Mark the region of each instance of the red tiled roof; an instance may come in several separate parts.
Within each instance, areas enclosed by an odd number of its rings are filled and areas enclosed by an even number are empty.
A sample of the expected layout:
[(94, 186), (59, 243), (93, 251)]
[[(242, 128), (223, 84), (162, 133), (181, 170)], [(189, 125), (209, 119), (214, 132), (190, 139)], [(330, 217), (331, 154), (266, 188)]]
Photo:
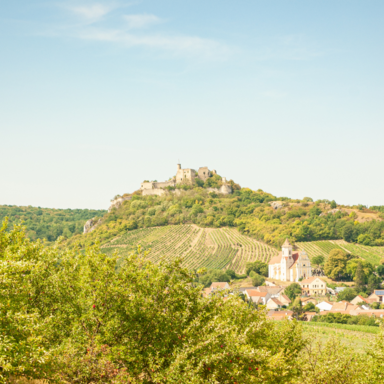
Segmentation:
[(254, 296), (265, 297), (267, 294), (267, 292), (260, 292), (256, 290), (252, 290), (254, 289), (250, 290), (246, 290), (246, 292), (250, 297)]
[(281, 293), (280, 298), (282, 298), (289, 303), (291, 303), (291, 300), (288, 298), (289, 297), (283, 294), (282, 295)]
[(271, 300), (276, 304), (281, 306), (284, 305), (281, 301), (276, 298), (272, 298), (269, 300)]
[(228, 283), (224, 282), (213, 282), (210, 287), (211, 288), (222, 288), (224, 289)]
[(301, 282), (298, 283), (301, 284), (308, 284), (312, 283), (315, 279), (319, 279), (321, 282), (326, 283), (323, 280), (316, 276), (312, 276), (312, 277), (306, 279), (301, 281)]

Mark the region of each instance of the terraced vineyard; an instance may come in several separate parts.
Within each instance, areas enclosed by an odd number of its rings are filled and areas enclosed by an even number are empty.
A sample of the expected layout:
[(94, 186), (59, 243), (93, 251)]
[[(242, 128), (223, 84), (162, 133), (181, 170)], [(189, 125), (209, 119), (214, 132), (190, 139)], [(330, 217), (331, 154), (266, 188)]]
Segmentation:
[(239, 273), (244, 273), (246, 262), (260, 260), (267, 262), (274, 256), (278, 254), (277, 250), (263, 243), (242, 235), (235, 229), (231, 228), (211, 229), (198, 227), (194, 225), (179, 225), (140, 229), (128, 232), (103, 246), (103, 251), (109, 254), (116, 251), (122, 257), (133, 250), (140, 244), (144, 250), (152, 249), (148, 257), (155, 262), (162, 257), (168, 258), (182, 257), (184, 265), (191, 269), (197, 269), (203, 267), (210, 269), (232, 269)]
[(375, 265), (379, 264), (380, 260), (384, 258), (384, 247), (374, 247), (348, 243), (343, 240), (331, 240), (327, 241), (303, 242), (295, 243), (299, 248), (305, 250), (310, 258), (318, 255), (322, 255), (327, 257), (329, 253), (332, 249), (341, 249), (347, 252), (361, 257)]

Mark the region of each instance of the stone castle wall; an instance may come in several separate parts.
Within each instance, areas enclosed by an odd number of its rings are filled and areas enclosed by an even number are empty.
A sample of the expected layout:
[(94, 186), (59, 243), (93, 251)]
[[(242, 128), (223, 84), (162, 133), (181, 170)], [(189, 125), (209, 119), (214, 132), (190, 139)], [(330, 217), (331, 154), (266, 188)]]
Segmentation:
[[(164, 189), (169, 186), (174, 187), (178, 184), (185, 183), (193, 183), (197, 177), (205, 182), (209, 177), (216, 174), (215, 170), (210, 171), (207, 167), (200, 167), (197, 173), (194, 169), (182, 169), (180, 164), (178, 164), (176, 176), (171, 180), (163, 182), (143, 182), (141, 185), (142, 195), (157, 195), (161, 196), (166, 193)], [(227, 195), (232, 193), (232, 188), (226, 184), (226, 179), (222, 178), (223, 184), (220, 188), (207, 188), (208, 191)]]
[(167, 191), (163, 189), (158, 188), (154, 188), (152, 189), (145, 189), (142, 191), (142, 195), (144, 196), (151, 195), (156, 195), (161, 196), (165, 194), (166, 194)]

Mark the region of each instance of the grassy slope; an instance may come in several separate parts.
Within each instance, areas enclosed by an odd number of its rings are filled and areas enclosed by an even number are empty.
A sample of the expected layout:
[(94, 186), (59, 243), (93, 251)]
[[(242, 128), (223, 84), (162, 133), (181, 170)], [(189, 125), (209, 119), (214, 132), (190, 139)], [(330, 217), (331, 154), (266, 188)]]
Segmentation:
[(331, 338), (336, 338), (340, 340), (340, 342), (349, 347), (353, 348), (358, 352), (364, 353), (364, 350), (379, 332), (379, 327), (365, 326), (341, 324), (334, 324), (310, 322), (302, 322), (304, 335), (308, 337), (310, 341), (319, 340), (323, 343), (327, 342)]
[(320, 255), (327, 257), (329, 253), (332, 249), (341, 249), (346, 252), (351, 253), (360, 257), (370, 262), (375, 265), (379, 265), (380, 260), (384, 258), (384, 247), (376, 247), (366, 246), (359, 244), (354, 244), (348, 243), (342, 240), (323, 240), (325, 241), (303, 242), (299, 242), (295, 244), (301, 249), (305, 250), (310, 258)]
[(171, 258), (180, 257), (184, 258), (184, 265), (191, 269), (197, 269), (203, 267), (210, 269), (218, 269), (229, 268), (234, 270), (238, 273), (244, 273), (246, 262), (260, 260), (267, 262), (277, 254), (277, 250), (263, 243), (242, 235), (235, 228), (223, 228), (219, 229), (201, 228), (195, 225), (176, 225), (170, 226), (146, 228), (130, 231), (118, 237), (103, 245), (103, 251), (107, 253), (117, 252), (123, 257), (136, 248), (140, 244), (145, 251), (151, 249), (149, 256), (152, 261), (157, 261), (162, 257)]

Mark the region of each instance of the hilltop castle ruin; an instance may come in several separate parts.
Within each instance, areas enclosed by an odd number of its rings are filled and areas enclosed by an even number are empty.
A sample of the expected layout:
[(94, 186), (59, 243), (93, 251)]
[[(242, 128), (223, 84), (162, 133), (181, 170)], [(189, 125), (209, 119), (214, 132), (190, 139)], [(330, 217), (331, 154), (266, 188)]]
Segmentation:
[[(194, 184), (197, 178), (204, 182), (210, 177), (217, 174), (215, 169), (211, 171), (206, 167), (200, 167), (198, 171), (189, 168), (183, 169), (181, 168), (181, 164), (177, 164), (177, 172), (175, 176), (169, 180), (164, 182), (143, 182), (141, 185), (142, 195), (158, 195), (160, 196), (166, 193), (165, 188), (170, 187), (176, 187), (177, 184), (184, 184), (182, 183)], [(206, 188), (210, 192), (214, 192), (224, 194), (231, 194), (232, 190), (231, 186), (227, 184), (226, 178), (222, 178), (222, 186), (219, 188)]]

